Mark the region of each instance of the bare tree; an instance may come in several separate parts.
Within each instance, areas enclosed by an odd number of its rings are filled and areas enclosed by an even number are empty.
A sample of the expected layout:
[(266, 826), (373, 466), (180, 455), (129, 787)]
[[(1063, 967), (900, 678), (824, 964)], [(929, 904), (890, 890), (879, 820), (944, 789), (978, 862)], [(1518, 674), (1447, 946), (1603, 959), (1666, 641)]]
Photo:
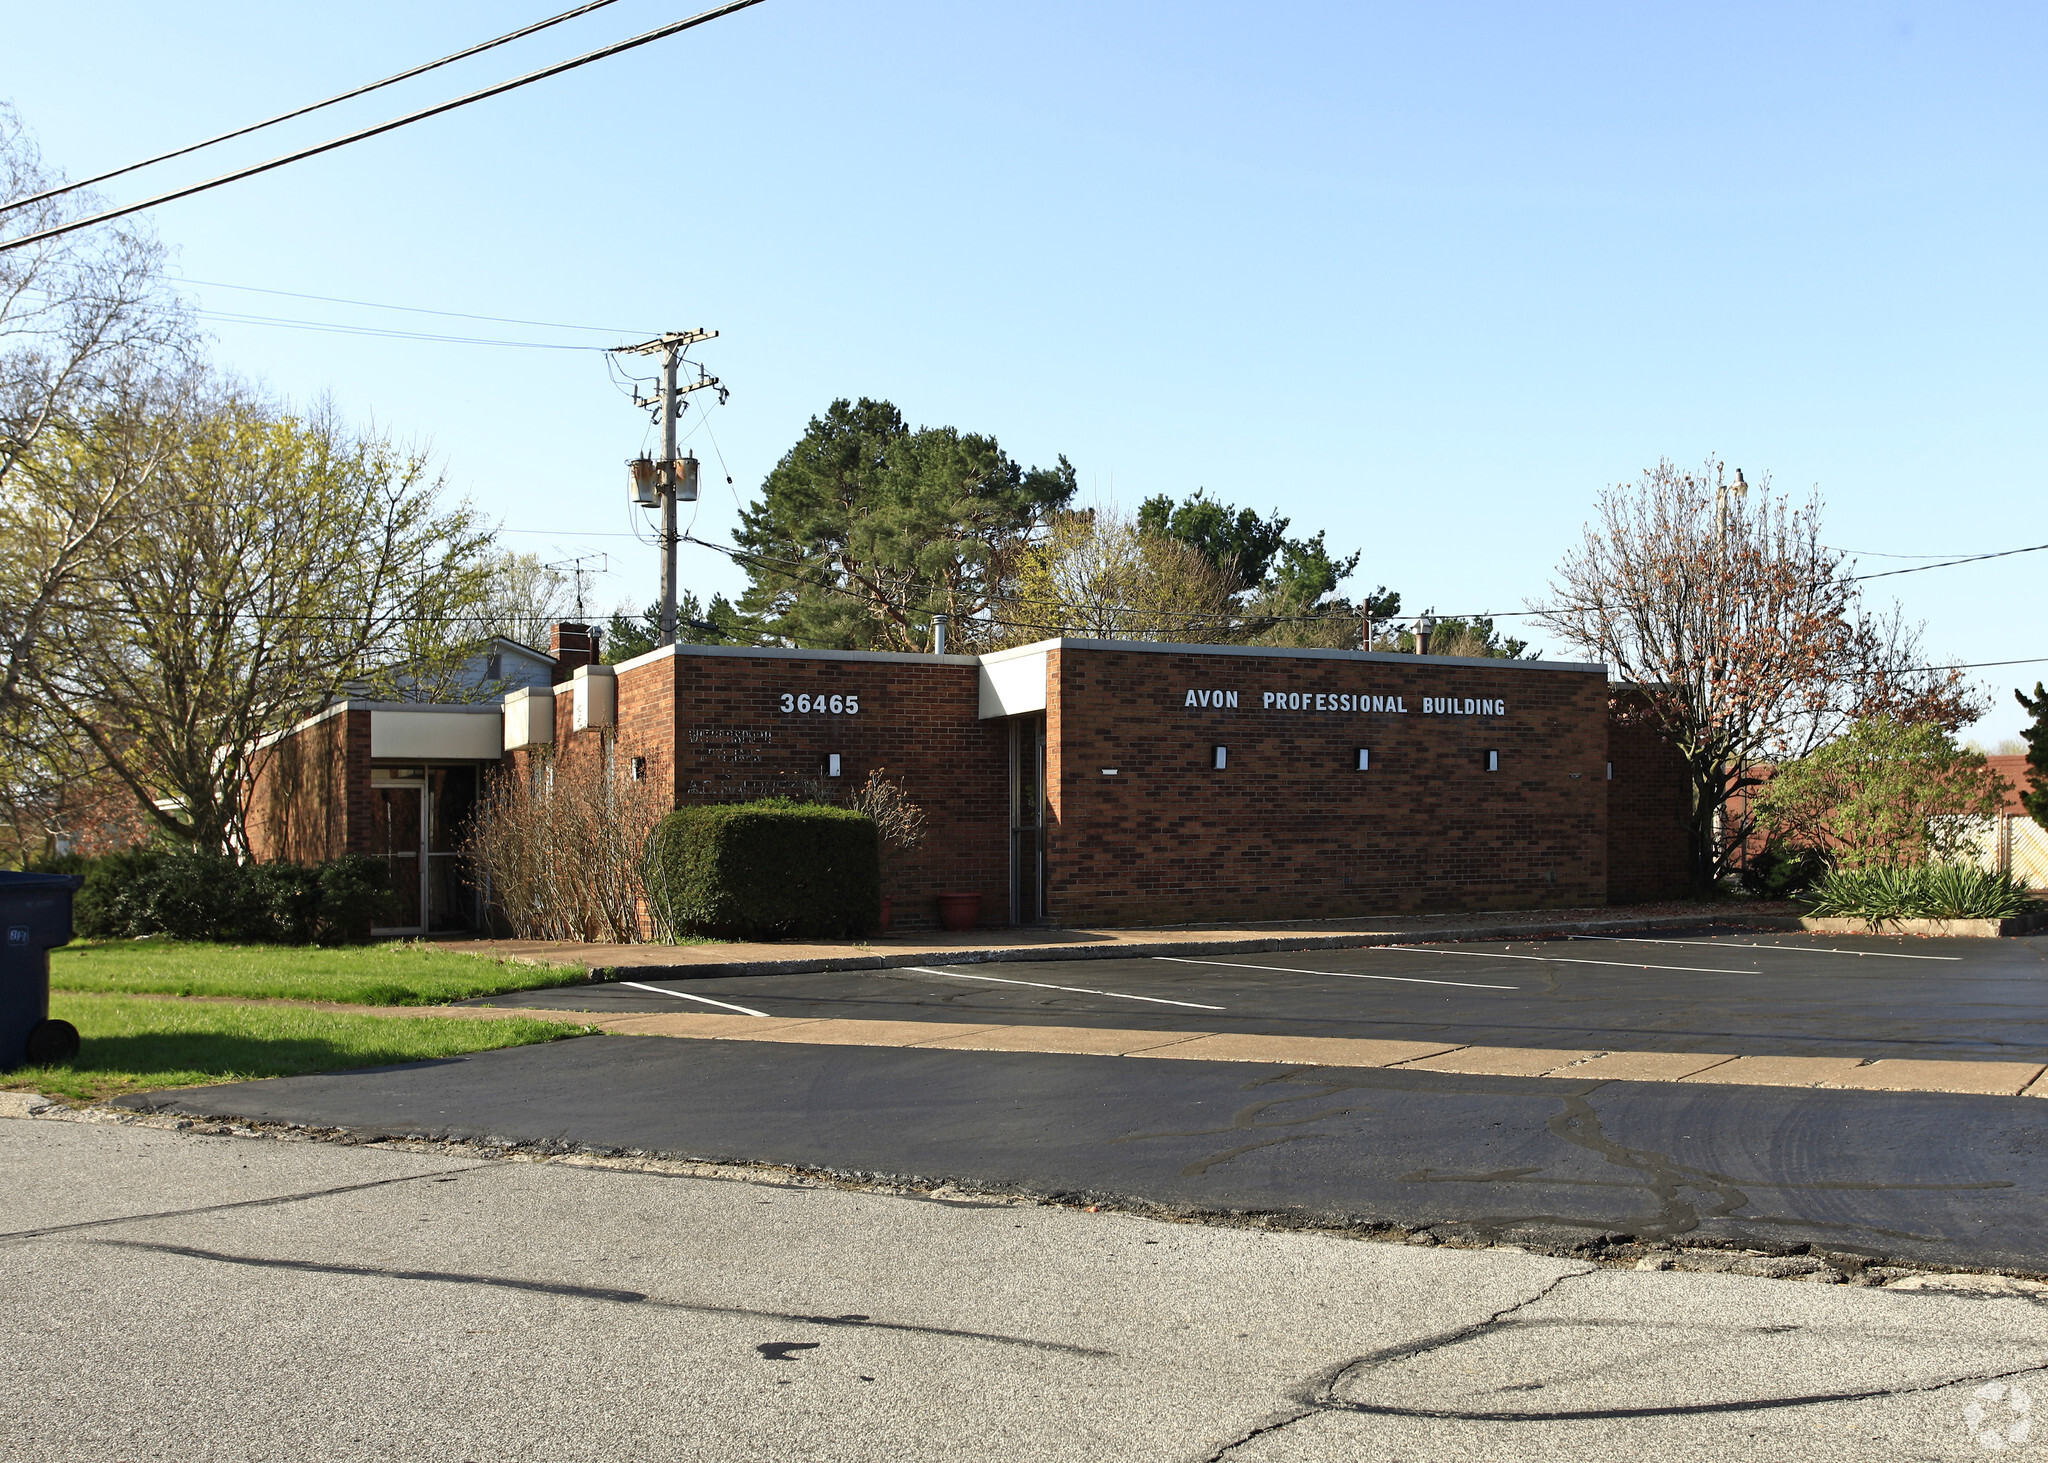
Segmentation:
[(1758, 785), (1761, 765), (1804, 756), (1860, 717), (1882, 715), (1953, 731), (1978, 716), (1981, 705), (1959, 671), (1930, 668), (1920, 652), (1918, 628), (1907, 626), (1896, 609), (1875, 615), (1864, 608), (1849, 560), (1820, 541), (1821, 502), (1817, 494), (1797, 508), (1763, 481), (1753, 488), (1727, 481), (1720, 462), (1691, 473), (1665, 461), (1635, 482), (1605, 489), (1579, 546), (1562, 562), (1538, 621), (1609, 665), (1617, 686), (1616, 715), (1646, 722), (1680, 750), (1689, 767), (1691, 794), (1688, 823), (1694, 884), (1705, 889), (1724, 877), (1754, 826), (1737, 796)]
[(250, 758), (264, 737), (325, 704), (341, 689), (394, 666), (425, 666), (462, 652), (486, 584), (489, 541), (467, 504), (446, 508), (423, 459), (378, 436), (353, 434), (327, 414), (296, 418), (234, 386), (201, 384), (151, 418), (161, 447), (147, 498), (147, 529), (118, 536), (44, 635), (49, 650), (29, 670), (43, 705), (92, 750), (172, 836), (202, 846), (243, 852)]
[(504, 552), (494, 557), (489, 567), (489, 587), (481, 609), (480, 638), (499, 636), (538, 648), (547, 649), (552, 625), (570, 618), (577, 605), (576, 587), (570, 574), (530, 553)]

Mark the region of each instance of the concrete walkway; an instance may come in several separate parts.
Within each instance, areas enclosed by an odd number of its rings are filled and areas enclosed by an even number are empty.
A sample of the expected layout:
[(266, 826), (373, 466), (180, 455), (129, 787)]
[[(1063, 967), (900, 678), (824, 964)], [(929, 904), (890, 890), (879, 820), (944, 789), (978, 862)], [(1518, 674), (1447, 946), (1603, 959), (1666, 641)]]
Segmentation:
[(1042, 961), (1358, 947), (1421, 942), (1536, 938), (1555, 935), (1701, 927), (1716, 924), (1762, 928), (1801, 928), (1797, 907), (1788, 903), (1719, 902), (1523, 911), (1128, 928), (1001, 927), (952, 934), (924, 931), (858, 940), (634, 945), (527, 940), (435, 940), (438, 949), (490, 958), (585, 969), (595, 979), (772, 974), (1015, 961)]
[(1339, 1068), (1394, 1068), (1475, 1075), (1593, 1080), (2048, 1097), (2048, 1077), (2041, 1062), (1823, 1057), (1625, 1050), (1566, 1050), (1396, 1040), (916, 1021), (759, 1018), (705, 1013), (638, 1013), (616, 1016), (485, 1007), (494, 1014), (577, 1021), (611, 1034), (832, 1046), (915, 1047), (937, 1050), (1020, 1052), (1259, 1063)]
[(906, 1048), (1235, 1062), (1337, 1068), (1382, 1068), (1507, 1077), (1959, 1094), (2048, 1097), (2048, 1065), (2033, 1061), (1825, 1057), (1628, 1050), (1535, 1048), (1397, 1040), (957, 1022), (779, 1018), (687, 1012), (622, 1014), (495, 1006), (368, 1006), (293, 1000), (250, 1001), (231, 997), (142, 996), (146, 999), (280, 1005), (392, 1019), (492, 1020), (526, 1018), (576, 1026), (611, 1035), (849, 1047)]

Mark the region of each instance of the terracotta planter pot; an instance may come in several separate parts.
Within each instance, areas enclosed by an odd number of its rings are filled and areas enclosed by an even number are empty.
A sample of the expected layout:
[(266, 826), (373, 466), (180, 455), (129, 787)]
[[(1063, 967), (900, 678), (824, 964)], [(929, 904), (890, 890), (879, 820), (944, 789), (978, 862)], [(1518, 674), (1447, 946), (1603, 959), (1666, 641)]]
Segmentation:
[(893, 910), (893, 902), (890, 896), (881, 896), (879, 918), (876, 928), (876, 934), (886, 934), (890, 927)]
[(978, 920), (982, 896), (977, 892), (940, 893), (937, 897), (940, 922), (947, 931), (965, 931), (974, 928)]

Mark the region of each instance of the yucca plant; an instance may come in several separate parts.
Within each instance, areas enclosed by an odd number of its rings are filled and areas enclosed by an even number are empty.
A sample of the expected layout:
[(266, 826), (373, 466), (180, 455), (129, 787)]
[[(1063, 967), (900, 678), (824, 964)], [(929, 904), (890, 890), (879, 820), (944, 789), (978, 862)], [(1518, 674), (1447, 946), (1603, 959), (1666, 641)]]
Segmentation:
[(1897, 866), (1873, 866), (1832, 871), (1815, 884), (1807, 897), (1812, 915), (1862, 918), (1873, 923), (1889, 919), (1962, 919), (2001, 918), (2030, 912), (2038, 907), (2032, 890), (2008, 873), (1986, 871), (1964, 863), (1932, 862)]

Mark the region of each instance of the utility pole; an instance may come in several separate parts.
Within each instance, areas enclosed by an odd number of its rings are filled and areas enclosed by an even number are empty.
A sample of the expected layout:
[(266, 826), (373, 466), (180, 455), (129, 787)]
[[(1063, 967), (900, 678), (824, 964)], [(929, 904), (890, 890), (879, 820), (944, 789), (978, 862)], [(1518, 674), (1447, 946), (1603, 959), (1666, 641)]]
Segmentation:
[(695, 381), (679, 382), (678, 375), (684, 352), (690, 345), (716, 338), (719, 332), (701, 329), (669, 333), (637, 345), (618, 348), (614, 353), (662, 356), (662, 383), (650, 397), (634, 396), (636, 406), (652, 407), (662, 430), (662, 457), (657, 461), (642, 457), (630, 461), (636, 503), (643, 507), (659, 507), (662, 516), (658, 536), (661, 553), (660, 646), (672, 645), (676, 640), (678, 596), (677, 549), (679, 542), (677, 503), (697, 499), (697, 463), (694, 456), (677, 459), (677, 425), (690, 393), (703, 389), (715, 389), (722, 404), (730, 394), (717, 378), (700, 371)]

